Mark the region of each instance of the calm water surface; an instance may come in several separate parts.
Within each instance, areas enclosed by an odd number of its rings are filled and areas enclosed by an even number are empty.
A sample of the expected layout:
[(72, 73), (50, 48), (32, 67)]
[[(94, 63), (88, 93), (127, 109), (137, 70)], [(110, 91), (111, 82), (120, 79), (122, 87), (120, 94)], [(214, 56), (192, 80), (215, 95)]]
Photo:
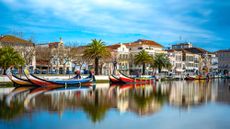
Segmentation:
[(110, 128), (115, 129), (150, 129), (154, 128), (161, 129), (217, 129), (230, 129), (230, 80), (213, 80), (211, 81), (185, 81), (163, 82), (150, 85), (124, 85), (120, 86), (105, 84), (99, 84), (92, 88), (77, 88), (57, 89), (33, 88), (29, 87), (13, 88), (0, 88), (0, 129), (16, 128), (19, 129), (49, 129), (47, 128), (60, 129), (66, 128), (75, 129), (106, 129)]

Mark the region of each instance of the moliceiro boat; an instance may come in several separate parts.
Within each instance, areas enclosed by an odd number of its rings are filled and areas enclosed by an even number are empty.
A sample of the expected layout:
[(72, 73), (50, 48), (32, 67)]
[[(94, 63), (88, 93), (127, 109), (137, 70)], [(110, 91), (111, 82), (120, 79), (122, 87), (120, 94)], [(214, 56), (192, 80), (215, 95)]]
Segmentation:
[(116, 75), (111, 75), (109, 78), (111, 83), (115, 83), (113, 82), (120, 83), (149, 83), (154, 82), (155, 78), (150, 78), (152, 77), (148, 78), (133, 78), (126, 75), (120, 72), (119, 75), (119, 77), (114, 76)]
[(110, 75), (109, 77), (110, 83), (115, 84), (123, 84), (124, 82), (119, 79), (121, 78), (115, 75)]
[(9, 79), (13, 82), (15, 87), (20, 86), (32, 86), (33, 85), (29, 80), (20, 78), (15, 75), (13, 75), (11, 71), (11, 67), (10, 67), (6, 70), (6, 74)]
[(94, 81), (95, 83), (95, 79), (94, 74), (92, 77), (88, 77), (83, 79), (78, 79), (80, 80), (76, 79), (62, 80), (50, 80), (42, 79), (34, 75), (29, 73), (28, 69), (25, 68), (24, 71), (24, 73), (28, 80), (32, 82), (34, 84), (40, 86), (47, 87), (51, 87), (55, 86), (57, 87), (64, 86), (62, 87), (73, 86), (93, 86)]

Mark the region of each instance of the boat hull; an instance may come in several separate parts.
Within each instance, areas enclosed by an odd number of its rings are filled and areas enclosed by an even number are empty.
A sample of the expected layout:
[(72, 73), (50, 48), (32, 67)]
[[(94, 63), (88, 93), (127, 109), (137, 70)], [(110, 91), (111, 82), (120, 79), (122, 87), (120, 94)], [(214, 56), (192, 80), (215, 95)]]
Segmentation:
[(38, 77), (36, 77), (36, 76), (29, 73), (27, 69), (25, 69), (24, 72), (26, 76), (33, 84), (44, 87), (56, 87), (54, 86), (58, 87), (63, 86), (63, 87), (72, 86), (92, 86), (93, 84), (93, 78), (88, 78), (79, 80), (75, 79), (67, 80), (48, 80), (42, 79)]
[(125, 75), (121, 73), (120, 74), (120, 80), (125, 83), (150, 83), (154, 82), (155, 79), (153, 78), (132, 78)]

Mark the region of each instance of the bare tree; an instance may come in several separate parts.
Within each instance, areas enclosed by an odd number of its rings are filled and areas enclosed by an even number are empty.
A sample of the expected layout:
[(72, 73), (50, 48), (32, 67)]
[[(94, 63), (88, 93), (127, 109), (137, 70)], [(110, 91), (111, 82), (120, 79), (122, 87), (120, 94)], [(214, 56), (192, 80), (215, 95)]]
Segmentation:
[(52, 58), (51, 52), (49, 48), (48, 47), (36, 46), (36, 62), (39, 62), (43, 64), (48, 66), (49, 68), (50, 64), (50, 61)]

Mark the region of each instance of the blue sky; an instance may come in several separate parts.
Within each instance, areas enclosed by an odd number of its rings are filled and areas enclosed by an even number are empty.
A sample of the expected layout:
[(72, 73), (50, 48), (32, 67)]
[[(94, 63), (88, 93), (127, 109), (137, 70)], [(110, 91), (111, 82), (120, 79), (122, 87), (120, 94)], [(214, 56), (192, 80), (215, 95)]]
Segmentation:
[(148, 39), (153, 40), (165, 46), (179, 42), (188, 41), (192, 42), (195, 46), (204, 48), (212, 51), (222, 49), (230, 48), (230, 42), (229, 38), (230, 34), (230, 0), (193, 0), (189, 1), (183, 0), (0, 0), (0, 34), (7, 34), (15, 32), (23, 32), (25, 38), (33, 37), (33, 38), (37, 43), (41, 43), (54, 41), (58, 41), (61, 36), (66, 43), (75, 43), (78, 45), (83, 45), (89, 43), (91, 39), (95, 38), (104, 40), (107, 44), (111, 44), (121, 42), (127, 42), (134, 41), (138, 39)]

